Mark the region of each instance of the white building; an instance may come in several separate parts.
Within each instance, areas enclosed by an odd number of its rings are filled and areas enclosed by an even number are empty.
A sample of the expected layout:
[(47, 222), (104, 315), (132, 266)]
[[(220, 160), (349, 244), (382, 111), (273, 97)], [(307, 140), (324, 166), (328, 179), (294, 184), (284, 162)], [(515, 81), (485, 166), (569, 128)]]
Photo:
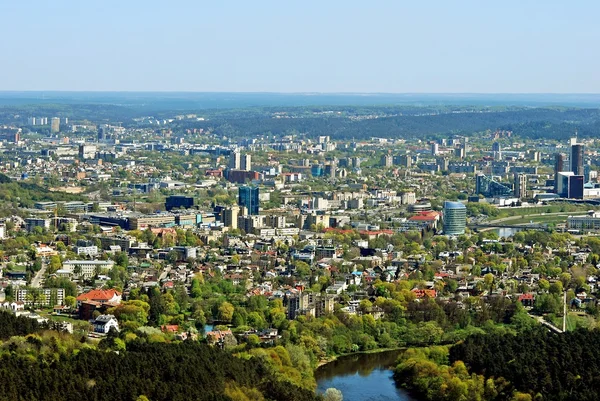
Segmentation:
[(34, 304), (34, 301), (37, 305), (50, 306), (63, 305), (65, 297), (65, 290), (62, 288), (46, 288), (40, 289), (40, 293), (36, 300), (33, 296), (29, 297), (29, 289), (25, 288), (21, 288), (16, 291), (16, 300), (18, 304), (20, 302), (26, 305)]
[(98, 255), (98, 247), (96, 246), (84, 246), (86, 247), (80, 246), (82, 247), (76, 247), (76, 251), (77, 255), (95, 256)]
[(72, 275), (81, 276), (87, 279), (93, 277), (95, 274), (97, 268), (100, 272), (112, 269), (114, 265), (114, 261), (84, 260), (65, 260), (63, 263), (62, 272), (67, 272)]
[(110, 329), (113, 328), (117, 331), (119, 331), (119, 325), (117, 320), (114, 315), (99, 315), (93, 323), (94, 332), (98, 333), (105, 334), (109, 333)]

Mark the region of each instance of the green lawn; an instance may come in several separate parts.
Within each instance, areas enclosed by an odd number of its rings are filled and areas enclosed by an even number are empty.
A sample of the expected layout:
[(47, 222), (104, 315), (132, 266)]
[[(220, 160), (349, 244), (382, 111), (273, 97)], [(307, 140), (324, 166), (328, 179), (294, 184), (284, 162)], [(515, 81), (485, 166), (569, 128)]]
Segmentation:
[[(572, 331), (579, 327), (584, 328), (588, 328), (595, 323), (595, 319), (591, 316), (587, 315), (580, 315), (574, 312), (569, 312), (567, 316), (566, 327), (567, 331)], [(554, 316), (551, 320), (552, 324), (561, 329), (563, 322), (562, 316)]]

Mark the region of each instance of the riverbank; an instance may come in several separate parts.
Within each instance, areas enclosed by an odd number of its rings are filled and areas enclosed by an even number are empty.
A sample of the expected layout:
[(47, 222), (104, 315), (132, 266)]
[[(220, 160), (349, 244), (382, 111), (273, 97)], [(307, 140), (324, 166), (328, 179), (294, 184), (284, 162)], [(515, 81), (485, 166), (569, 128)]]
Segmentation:
[(380, 348), (371, 350), (354, 352), (337, 355), (335, 355), (325, 359), (321, 359), (318, 363), (315, 369), (316, 370), (323, 366), (335, 361), (339, 358), (348, 356), (366, 354), (374, 354), (393, 351), (399, 351), (406, 350), (408, 347), (398, 347), (396, 348)]

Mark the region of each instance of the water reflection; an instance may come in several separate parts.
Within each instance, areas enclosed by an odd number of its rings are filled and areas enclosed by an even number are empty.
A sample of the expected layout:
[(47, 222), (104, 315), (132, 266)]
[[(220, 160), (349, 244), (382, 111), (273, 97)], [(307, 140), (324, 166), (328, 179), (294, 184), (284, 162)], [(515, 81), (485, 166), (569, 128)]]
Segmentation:
[(403, 351), (388, 351), (374, 354), (358, 354), (342, 357), (317, 369), (316, 376), (318, 387), (317, 391), (323, 393), (327, 388), (334, 387), (343, 392), (344, 401), (363, 401), (367, 400), (398, 401), (415, 401), (403, 389), (397, 388), (393, 379), (393, 372), (389, 369), (394, 367), (398, 356)]

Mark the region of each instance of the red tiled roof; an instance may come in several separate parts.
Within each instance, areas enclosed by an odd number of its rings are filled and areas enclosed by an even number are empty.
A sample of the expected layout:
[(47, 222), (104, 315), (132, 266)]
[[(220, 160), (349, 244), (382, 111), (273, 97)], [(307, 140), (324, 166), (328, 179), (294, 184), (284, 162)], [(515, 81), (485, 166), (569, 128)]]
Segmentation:
[(422, 298), (428, 296), (426, 297), (435, 298), (436, 296), (436, 290), (420, 289), (413, 289), (412, 291), (417, 297), (418, 298)]
[(408, 220), (413, 221), (435, 221), (439, 219), (440, 215), (438, 212), (432, 211), (423, 211), (425, 212), (421, 212), (418, 214), (409, 218)]
[(520, 302), (524, 300), (534, 300), (534, 295), (530, 293), (526, 293), (528, 294), (521, 294), (518, 299), (519, 303)]
[(108, 290), (92, 290), (86, 293), (80, 294), (77, 298), (78, 301), (108, 301), (116, 295), (120, 295), (120, 293), (113, 289)]

